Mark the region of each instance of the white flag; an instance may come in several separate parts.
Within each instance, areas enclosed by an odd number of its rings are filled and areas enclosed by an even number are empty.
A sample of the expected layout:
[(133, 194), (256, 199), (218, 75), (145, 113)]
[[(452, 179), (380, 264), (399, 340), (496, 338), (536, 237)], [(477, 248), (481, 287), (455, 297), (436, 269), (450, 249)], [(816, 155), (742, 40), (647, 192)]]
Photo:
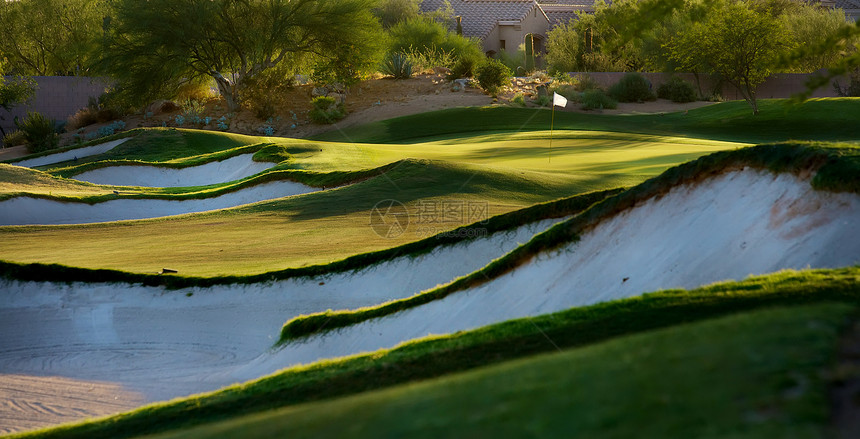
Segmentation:
[(559, 93), (554, 92), (553, 99), (553, 106), (566, 107), (567, 103), (567, 99), (563, 96), (558, 94)]

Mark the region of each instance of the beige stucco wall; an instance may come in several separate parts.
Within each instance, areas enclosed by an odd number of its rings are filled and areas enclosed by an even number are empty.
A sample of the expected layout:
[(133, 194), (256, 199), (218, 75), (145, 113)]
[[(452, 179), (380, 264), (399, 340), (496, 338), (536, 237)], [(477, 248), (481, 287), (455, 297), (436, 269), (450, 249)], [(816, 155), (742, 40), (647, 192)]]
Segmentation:
[(525, 18), (521, 21), (519, 25), (496, 25), (492, 31), (486, 37), (483, 42), (485, 52), (498, 52), (500, 49), (500, 41), (505, 39), (507, 51), (516, 51), (523, 42), (526, 35), (530, 33), (536, 34), (542, 36), (543, 38), (537, 51), (541, 53), (545, 52), (546, 40), (546, 36), (549, 26), (549, 22), (543, 13), (539, 12), (537, 8), (533, 8)]

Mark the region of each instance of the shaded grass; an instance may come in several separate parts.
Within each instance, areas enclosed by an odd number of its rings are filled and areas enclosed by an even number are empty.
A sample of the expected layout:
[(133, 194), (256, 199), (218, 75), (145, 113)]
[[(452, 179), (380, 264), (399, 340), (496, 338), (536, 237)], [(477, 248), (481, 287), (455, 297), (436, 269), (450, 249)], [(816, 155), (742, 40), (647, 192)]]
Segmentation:
[[(860, 98), (827, 98), (809, 100), (802, 104), (791, 105), (789, 100), (775, 99), (759, 100), (761, 113), (754, 117), (744, 101), (724, 102), (680, 113), (637, 115), (608, 115), (556, 112), (554, 126), (556, 130), (586, 130), (667, 135), (683, 135), (706, 139), (755, 143), (795, 140), (857, 141), (860, 136)], [(401, 143), (425, 141), (434, 138), (463, 137), (469, 133), (496, 131), (500, 132), (546, 130), (550, 125), (551, 112), (547, 110), (505, 107), (486, 107), (482, 108), (458, 108), (402, 117), (334, 131), (311, 137), (311, 139), (344, 142), (387, 143)]]
[[(126, 414), (24, 434), (19, 437), (70, 438), (121, 438), (203, 424), (274, 408), (368, 391), (406, 382), (435, 377), (541, 353), (593, 344), (621, 336), (768, 307), (801, 305), (825, 302), (845, 302), (855, 306), (860, 303), (860, 267), (831, 270), (786, 271), (736, 282), (720, 283), (692, 290), (670, 290), (578, 308), (541, 316), (508, 321), (473, 330), (407, 342), (396, 348), (290, 368), (271, 376), (211, 393), (149, 406)], [(710, 384), (715, 372), (698, 370), (694, 375), (701, 381), (705, 376)], [(602, 367), (613, 367), (620, 359), (605, 360)], [(703, 344), (720, 343), (728, 339), (718, 336)], [(745, 346), (743, 352), (757, 352), (754, 348)], [(700, 384), (690, 387), (703, 394)], [(801, 340), (788, 337), (792, 344)], [(762, 330), (772, 326), (762, 323)], [(639, 343), (647, 347), (652, 343)]]
[(182, 288), (196, 286), (209, 286), (219, 284), (264, 282), (303, 276), (312, 276), (356, 270), (401, 256), (413, 257), (427, 253), (440, 246), (464, 243), (477, 238), (467, 231), (479, 226), (489, 234), (512, 229), (525, 224), (550, 218), (557, 218), (574, 214), (607, 197), (619, 193), (621, 189), (612, 190), (593, 192), (534, 205), (523, 209), (494, 216), (487, 219), (406, 244), (382, 250), (354, 255), (331, 263), (291, 268), (254, 275), (240, 275), (207, 277), (181, 276), (166, 276), (110, 270), (92, 270), (53, 264), (20, 264), (0, 260), (0, 277), (25, 281), (88, 282), (116, 282), (139, 283), (146, 285), (164, 285), (170, 288)]
[(309, 335), (341, 328), (371, 319), (385, 316), (443, 298), (453, 293), (482, 284), (515, 269), (538, 254), (578, 240), (580, 233), (601, 221), (648, 199), (665, 193), (675, 186), (692, 183), (729, 170), (747, 167), (766, 169), (776, 173), (785, 172), (798, 174), (802, 171), (818, 171), (810, 184), (817, 190), (860, 193), (860, 148), (849, 145), (839, 145), (816, 143), (783, 143), (763, 145), (732, 151), (718, 152), (672, 168), (662, 174), (618, 195), (608, 198), (568, 221), (556, 225), (478, 271), (459, 278), (441, 287), (423, 292), (411, 297), (355, 310), (328, 311), (295, 317), (285, 323), (281, 332), (280, 343), (292, 341)]
[(827, 388), (822, 373), (835, 354), (838, 335), (854, 307), (830, 305), (765, 310), (629, 336), (585, 348), (535, 357), (417, 384), (330, 401), (304, 405), (164, 434), (158, 438), (267, 437), (331, 436), (361, 438), (392, 437), (436, 438), (441, 437), (563, 437), (575, 431), (578, 436), (610, 438), (648, 437), (671, 438), (710, 437), (758, 438), (820, 438), (828, 432)]

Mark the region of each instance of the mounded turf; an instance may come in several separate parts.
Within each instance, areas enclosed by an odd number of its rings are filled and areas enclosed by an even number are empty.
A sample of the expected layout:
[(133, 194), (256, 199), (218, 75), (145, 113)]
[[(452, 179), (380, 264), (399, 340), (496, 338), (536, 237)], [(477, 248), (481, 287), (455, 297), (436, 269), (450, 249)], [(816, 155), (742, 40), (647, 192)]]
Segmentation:
[[(677, 136), (735, 142), (758, 143), (792, 140), (858, 141), (857, 125), (860, 112), (860, 98), (809, 99), (800, 105), (784, 99), (759, 99), (760, 115), (753, 115), (748, 105), (743, 101), (724, 102), (688, 111), (663, 114), (610, 115), (555, 112), (554, 126), (556, 130), (587, 130)], [(506, 107), (486, 107), (482, 108), (459, 108), (396, 118), (322, 134), (313, 138), (319, 140), (376, 143), (421, 142), (434, 138), (468, 137), (468, 133), (495, 131), (510, 132), (545, 130), (551, 123), (551, 112), (547, 109), (530, 109)]]
[[(592, 191), (631, 186), (669, 167), (713, 151), (735, 148), (739, 144), (610, 134), (572, 133), (554, 141), (552, 159), (541, 151), (547, 132), (522, 133), (507, 141), (490, 136), (471, 143), (440, 142), (423, 145), (363, 145), (285, 140), (271, 147), (288, 159), (274, 170), (240, 183), (198, 188), (140, 189), (141, 193), (114, 193), (115, 187), (63, 195), (91, 203), (119, 197), (201, 198), (282, 177), (321, 187), (359, 175), (371, 177), (352, 186), (218, 212), (142, 221), (79, 226), (20, 226), (0, 228), (0, 258), (11, 262), (58, 264), (93, 269), (110, 269), (141, 273), (155, 272), (164, 267), (176, 268), (181, 275), (204, 276), (257, 274), (287, 268), (326, 263), (353, 255), (391, 248), (473, 222), (467, 215), (421, 225), (421, 209), (453, 202), (463, 205), (479, 205), (491, 216), (506, 213), (538, 203)], [(369, 222), (375, 205), (384, 200), (397, 200), (409, 209), (411, 229), (394, 239), (379, 237)], [(30, 188), (25, 180), (8, 188), (7, 194), (29, 193), (39, 197), (56, 198), (50, 185)], [(179, 131), (155, 132), (155, 136), (196, 136), (200, 133)], [(57, 165), (52, 172), (67, 175), (83, 169)], [(59, 179), (57, 185), (79, 189), (94, 190), (77, 184), (63, 185)], [(93, 166), (102, 163), (103, 157), (93, 156)], [(126, 145), (148, 134), (143, 133), (120, 146)]]
[(583, 437), (623, 438), (636, 437), (686, 438), (699, 437), (769, 438), (779, 437), (819, 438), (828, 432), (827, 388), (822, 377), (834, 356), (839, 332), (853, 308), (836, 304), (753, 312), (631, 336), (580, 349), (536, 357), (425, 382), (336, 400), (299, 406), (162, 435), (158, 438), (275, 437), (311, 437), (330, 436), (360, 438), (395, 437), (491, 437), (514, 436), (559, 437), (574, 433)]
[[(738, 282), (723, 283), (688, 291), (671, 290), (535, 317), (500, 323), (476, 330), (413, 341), (389, 350), (291, 368), (269, 377), (209, 394), (151, 406), (103, 420), (48, 429), (41, 432), (24, 434), (20, 437), (95, 438), (119, 438), (201, 424), (282, 406), (357, 393), (401, 383), (424, 379), (545, 352), (590, 345), (628, 334), (635, 334), (752, 310), (782, 306), (793, 306), (826, 302), (860, 303), (860, 291), (855, 287), (860, 270), (855, 267), (835, 270), (788, 271)], [(719, 385), (715, 380), (733, 381), (739, 377), (725, 374), (715, 363), (702, 363), (706, 370), (694, 370), (690, 377), (700, 381), (691, 388), (701, 392), (701, 385)], [(728, 336), (719, 332), (703, 343), (707, 346), (727, 342)], [(650, 396), (640, 394), (641, 400), (628, 395), (628, 402), (642, 404), (642, 410), (648, 410), (643, 401)], [(609, 381), (601, 394), (615, 389)], [(649, 415), (656, 418), (664, 414), (658, 411)], [(823, 406), (814, 410), (826, 411)]]

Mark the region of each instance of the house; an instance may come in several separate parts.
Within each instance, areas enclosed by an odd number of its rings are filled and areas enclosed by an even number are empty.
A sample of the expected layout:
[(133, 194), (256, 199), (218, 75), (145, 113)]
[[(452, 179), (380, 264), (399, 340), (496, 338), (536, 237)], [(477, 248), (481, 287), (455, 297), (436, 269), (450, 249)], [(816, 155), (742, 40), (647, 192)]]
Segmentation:
[(834, 8), (839, 8), (843, 9), (847, 17), (855, 22), (860, 21), (860, 0), (823, 0), (820, 2), (824, 5), (825, 4), (832, 3)]
[[(449, 0), (455, 16), (461, 17), (461, 23), (464, 36), (477, 38), (482, 42), (485, 53), (492, 56), (501, 50), (516, 51), (529, 34), (533, 36), (535, 54), (545, 52), (546, 36), (551, 26), (550, 19), (536, 0)], [(445, 7), (445, 0), (422, 0), (420, 7), (423, 12), (431, 12)]]

